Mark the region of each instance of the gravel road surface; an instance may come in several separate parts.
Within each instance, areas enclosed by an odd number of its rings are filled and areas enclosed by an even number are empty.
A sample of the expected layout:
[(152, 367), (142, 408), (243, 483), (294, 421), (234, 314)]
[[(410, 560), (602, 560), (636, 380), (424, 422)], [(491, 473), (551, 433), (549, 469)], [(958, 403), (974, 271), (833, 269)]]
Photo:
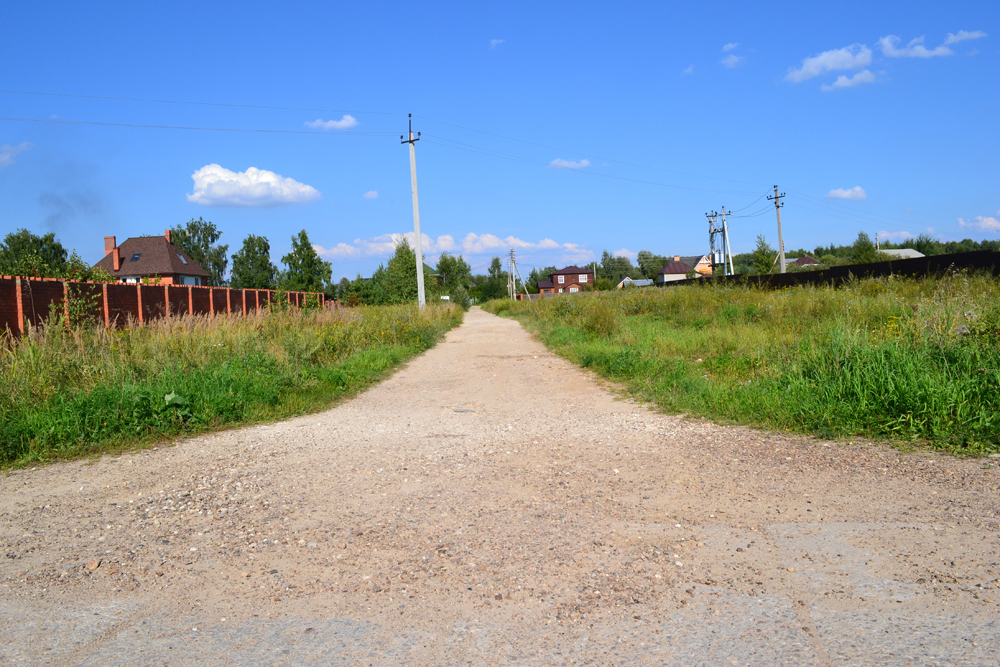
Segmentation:
[(140, 452), (15, 472), (0, 478), (0, 665), (562, 665), (996, 665), (1000, 659), (999, 461), (964, 460), (923, 452), (903, 453), (868, 443), (834, 443), (656, 414), (550, 353), (516, 323), (473, 309), (442, 343), (363, 395), (321, 414), (184, 440)]

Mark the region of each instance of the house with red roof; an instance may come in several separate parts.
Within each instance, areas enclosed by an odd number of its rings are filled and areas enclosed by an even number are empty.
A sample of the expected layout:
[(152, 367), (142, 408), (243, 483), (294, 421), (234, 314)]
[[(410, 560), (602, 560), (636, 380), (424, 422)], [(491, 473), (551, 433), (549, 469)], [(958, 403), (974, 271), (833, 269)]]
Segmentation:
[(210, 274), (179, 248), (171, 243), (171, 230), (166, 230), (162, 236), (132, 237), (117, 245), (115, 236), (105, 236), (105, 256), (93, 268), (101, 267), (116, 277), (123, 283), (142, 283), (144, 279), (152, 279), (156, 284), (206, 286)]

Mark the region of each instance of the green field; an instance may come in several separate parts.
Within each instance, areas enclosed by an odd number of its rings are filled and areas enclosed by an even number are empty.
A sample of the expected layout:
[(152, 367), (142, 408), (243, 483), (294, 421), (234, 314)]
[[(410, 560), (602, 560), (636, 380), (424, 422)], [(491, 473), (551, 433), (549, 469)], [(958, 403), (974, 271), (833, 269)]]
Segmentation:
[(718, 421), (811, 434), (829, 438), (856, 436), (917, 444), (969, 454), (1000, 451), (1000, 281), (991, 276), (956, 274), (940, 278), (863, 280), (838, 287), (801, 287), (776, 291), (711, 285), (629, 289), (610, 293), (572, 295), (529, 302), (493, 301), (485, 309), (520, 320), (557, 354), (622, 385), (638, 399), (651, 402), (665, 412), (707, 417)]
[(8, 466), (133, 447), (170, 437), (237, 425), (276, 420), (324, 408), (371, 385), (400, 364), (434, 345), (443, 333), (461, 322), (462, 310), (449, 306), (436, 306), (420, 311), (414, 306), (365, 307), (338, 311), (285, 311), (230, 318), (185, 317), (156, 320), (145, 327), (109, 331), (99, 326), (68, 327), (58, 316), (21, 339), (7, 337), (0, 341), (0, 465)]

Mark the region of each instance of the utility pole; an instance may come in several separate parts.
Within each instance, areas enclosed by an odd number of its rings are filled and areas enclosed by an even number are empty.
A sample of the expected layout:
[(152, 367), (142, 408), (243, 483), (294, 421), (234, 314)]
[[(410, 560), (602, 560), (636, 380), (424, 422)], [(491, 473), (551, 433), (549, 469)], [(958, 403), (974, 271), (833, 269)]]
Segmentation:
[(508, 299), (515, 299), (516, 285), (514, 281), (513, 267), (514, 261), (514, 251), (512, 247), (508, 259), (508, 268), (507, 272), (508, 276), (507, 286), (508, 290)]
[(408, 140), (401, 136), (401, 143), (408, 143), (411, 169), (411, 185), (413, 205), (413, 211), (415, 238), (415, 246), (419, 308), (423, 309), (426, 304), (424, 283), (422, 249), (422, 238), (420, 228), (415, 151), (415, 143), (420, 137), (419, 131), (415, 138), (412, 129), (412, 114), (408, 114), (409, 122)]
[[(735, 273), (733, 265), (731, 249), (729, 240), (728, 227), (726, 219), (726, 215), (733, 212), (727, 212), (723, 206), (722, 208), (722, 222), (723, 244), (723, 262), (726, 275), (734, 275)], [(725, 263), (728, 258), (728, 271), (725, 270)]]
[[(734, 275), (731, 251), (729, 243), (728, 231), (728, 227), (725, 216), (732, 213), (723, 207), (721, 215), (722, 217), (722, 227), (718, 226), (717, 222), (720, 214), (714, 211), (705, 214), (709, 225), (710, 241), (710, 256), (714, 272), (714, 267), (719, 265), (723, 266), (723, 275)], [(721, 234), (721, 252), (717, 250), (716, 236)]]
[(784, 204), (779, 200), (785, 196), (785, 193), (779, 194), (777, 184), (774, 187), (774, 196), (768, 196), (767, 199), (774, 201), (776, 210), (779, 241), (780, 273), (786, 273), (786, 265), (780, 214), (780, 209)]

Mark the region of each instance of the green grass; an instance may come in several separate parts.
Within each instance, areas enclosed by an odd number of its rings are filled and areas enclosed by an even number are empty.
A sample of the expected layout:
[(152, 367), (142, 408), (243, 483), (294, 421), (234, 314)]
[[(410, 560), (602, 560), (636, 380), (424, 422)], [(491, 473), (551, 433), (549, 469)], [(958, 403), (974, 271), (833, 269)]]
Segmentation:
[(702, 416), (724, 422), (805, 433), (831, 438), (857, 436), (916, 444), (972, 455), (1000, 450), (1000, 281), (990, 276), (956, 274), (941, 278), (864, 280), (841, 287), (801, 287), (773, 292), (745, 287), (689, 286), (661, 289), (636, 289), (527, 302), (494, 301), (485, 309), (519, 319), (556, 353), (623, 385), (639, 399), (652, 402), (665, 412)]
[(328, 311), (263, 313), (245, 318), (182, 317), (155, 321), (146, 327), (109, 331), (99, 326), (68, 328), (58, 316), (21, 339), (8, 338), (0, 342), (0, 465), (10, 466), (136, 447), (167, 438), (251, 423), (271, 421), (320, 410), (373, 384), (404, 362), (434, 345), (443, 333), (462, 321), (461, 309), (438, 305), (419, 312), (415, 305)]

